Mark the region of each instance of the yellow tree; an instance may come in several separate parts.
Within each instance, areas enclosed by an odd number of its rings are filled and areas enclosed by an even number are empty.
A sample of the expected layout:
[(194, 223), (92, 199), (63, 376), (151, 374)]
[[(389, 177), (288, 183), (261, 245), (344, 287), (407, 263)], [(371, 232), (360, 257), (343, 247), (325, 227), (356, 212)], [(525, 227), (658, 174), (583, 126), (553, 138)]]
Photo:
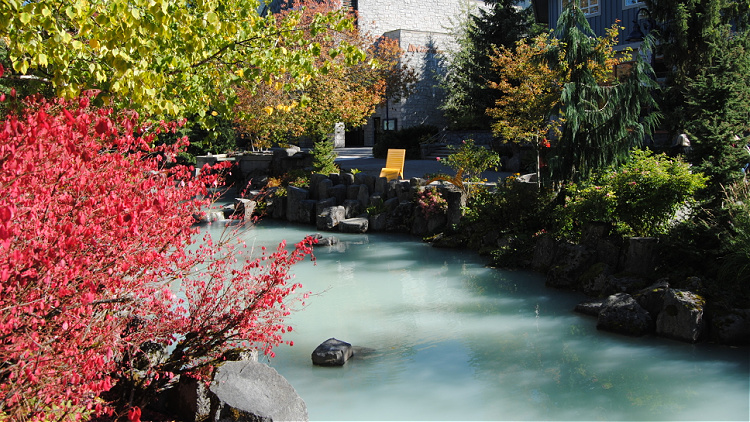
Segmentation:
[[(322, 51), (311, 38), (352, 27), (354, 21), (337, 12), (307, 17), (304, 22), (298, 10), (279, 16), (260, 16), (258, 0), (63, 0), (55, 2), (15, 0), (0, 1), (0, 63), (6, 70), (0, 84), (20, 88), (31, 83), (49, 86), (56, 96), (72, 98), (84, 90), (96, 90), (98, 100), (124, 108), (135, 109), (145, 116), (168, 117), (198, 115), (202, 117), (210, 110), (226, 113), (236, 96), (232, 86), (239, 85), (252, 92), (261, 83), (282, 83), (289, 90), (302, 90), (321, 67), (315, 65)], [(356, 60), (360, 52), (341, 42), (332, 52)]]

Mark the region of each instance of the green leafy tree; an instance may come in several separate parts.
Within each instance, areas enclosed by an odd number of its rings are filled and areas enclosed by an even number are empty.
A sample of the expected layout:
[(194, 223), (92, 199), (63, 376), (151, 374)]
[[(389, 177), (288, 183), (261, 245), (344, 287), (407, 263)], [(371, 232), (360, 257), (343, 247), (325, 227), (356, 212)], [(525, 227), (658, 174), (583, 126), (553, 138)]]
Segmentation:
[[(54, 2), (8, 0), (0, 3), (0, 50), (4, 51), (4, 66), (8, 69), (2, 82), (41, 84), (50, 88), (59, 97), (74, 98), (83, 90), (97, 90), (97, 101), (135, 110), (146, 116), (188, 116), (194, 114), (204, 117), (210, 109), (225, 113), (236, 97), (233, 87), (242, 86), (252, 90), (262, 81), (267, 83), (278, 82), (288, 90), (303, 89), (320, 69), (315, 63), (321, 52), (319, 44), (307, 41), (306, 34), (317, 34), (328, 27), (340, 30), (351, 27), (353, 22), (340, 12), (318, 15), (300, 26), (300, 12), (289, 13), (278, 19), (275, 15), (259, 16), (257, 0), (210, 0), (188, 1), (146, 0), (69, 0)], [(344, 42), (329, 51), (333, 54), (343, 53), (354, 60), (360, 51)], [(305, 44), (308, 48), (289, 48)]]
[(441, 85), (446, 93), (445, 99), (441, 107), (449, 120), (455, 127), (489, 128), (491, 120), (484, 111), (493, 106), (498, 93), (490, 89), (488, 82), (497, 82), (497, 75), (493, 68), (490, 58), (495, 47), (513, 48), (518, 40), (534, 34), (532, 9), (522, 9), (518, 7), (519, 0), (492, 0), (487, 2), (491, 7), (468, 10), (466, 19), (458, 23), (455, 29), (458, 45), (457, 51), (452, 52), (446, 72), (441, 81)]

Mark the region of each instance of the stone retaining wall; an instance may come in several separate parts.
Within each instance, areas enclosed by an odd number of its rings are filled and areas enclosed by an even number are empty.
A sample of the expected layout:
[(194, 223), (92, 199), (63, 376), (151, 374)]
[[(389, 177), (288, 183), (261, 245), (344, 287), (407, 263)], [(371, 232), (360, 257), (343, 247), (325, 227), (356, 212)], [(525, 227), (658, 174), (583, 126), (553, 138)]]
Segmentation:
[(286, 195), (281, 194), (280, 188), (272, 188), (269, 195), (261, 195), (260, 191), (250, 192), (255, 201), (262, 201), (268, 216), (275, 219), (284, 219), (291, 222), (315, 225), (318, 230), (357, 233), (377, 231), (410, 233), (416, 235), (425, 235), (437, 233), (449, 225), (458, 224), (461, 216), (461, 209), (465, 202), (465, 195), (453, 185), (433, 185), (447, 202), (447, 209), (443, 212), (426, 218), (416, 202), (417, 194), (427, 188), (424, 179), (394, 180), (362, 174), (343, 173), (330, 175), (316, 174), (311, 175), (309, 188), (291, 187), (286, 188)]

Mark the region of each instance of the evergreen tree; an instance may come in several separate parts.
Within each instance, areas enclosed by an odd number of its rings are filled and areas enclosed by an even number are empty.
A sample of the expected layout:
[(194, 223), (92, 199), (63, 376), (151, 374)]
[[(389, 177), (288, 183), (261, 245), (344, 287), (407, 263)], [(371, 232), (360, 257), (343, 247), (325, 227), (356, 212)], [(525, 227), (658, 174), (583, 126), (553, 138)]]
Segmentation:
[(452, 55), (441, 84), (446, 94), (442, 108), (449, 121), (457, 128), (474, 128), (489, 129), (492, 120), (486, 113), (487, 108), (494, 107), (497, 91), (489, 88), (489, 82), (497, 82), (497, 76), (492, 67), (490, 57), (493, 53), (495, 46), (514, 47), (517, 41), (534, 33), (532, 9), (522, 9), (518, 6), (519, 0), (490, 0), (485, 2), (490, 6), (486, 9), (481, 8), (467, 12), (468, 18), (460, 23), (456, 29), (458, 48)]
[(666, 116), (666, 125), (671, 135), (686, 132), (691, 140), (692, 150), (687, 158), (710, 178), (704, 196), (710, 208), (715, 208), (723, 201), (722, 188), (743, 177), (742, 168), (750, 159), (744, 147), (748, 143), (747, 134), (750, 117), (750, 34), (747, 23), (750, 18), (750, 0), (647, 0), (652, 18), (658, 23), (656, 32), (666, 67), (671, 70), (667, 78), (663, 106)]
[(577, 2), (571, 2), (562, 13), (557, 23), (559, 44), (550, 50), (552, 64), (569, 73), (561, 93), (555, 113), (563, 122), (560, 136), (549, 160), (550, 172), (553, 180), (560, 182), (582, 180), (596, 170), (626, 161), (632, 149), (640, 144), (645, 135), (651, 132), (659, 116), (649, 110), (656, 105), (650, 91), (656, 87), (651, 66), (641, 58), (649, 53), (650, 38), (644, 43), (641, 52), (637, 54), (629, 75), (622, 81), (602, 82), (596, 73), (611, 57), (611, 49), (601, 43), (602, 39), (595, 36)]

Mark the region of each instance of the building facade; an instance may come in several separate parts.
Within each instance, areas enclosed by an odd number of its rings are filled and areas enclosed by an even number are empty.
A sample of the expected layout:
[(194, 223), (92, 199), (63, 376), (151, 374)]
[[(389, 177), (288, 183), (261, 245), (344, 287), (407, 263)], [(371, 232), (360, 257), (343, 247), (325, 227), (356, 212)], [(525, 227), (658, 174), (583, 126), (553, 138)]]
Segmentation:
[(483, 7), (485, 2), (474, 0), (434, 0), (427, 2), (420, 0), (353, 0), (345, 3), (358, 12), (358, 24), (360, 29), (375, 37), (382, 35), (396, 40), (404, 52), (402, 63), (413, 68), (418, 77), (414, 93), (407, 98), (397, 101), (388, 100), (385, 106), (379, 108), (363, 128), (349, 132), (346, 143), (350, 146), (372, 146), (383, 132), (426, 124), (443, 128), (447, 123), (439, 107), (442, 102), (443, 95), (438, 85), (439, 77), (443, 72), (449, 52), (457, 48), (451, 31), (466, 15), (467, 11), (474, 7)]
[[(483, 0), (343, 0), (343, 7), (357, 11), (357, 24), (361, 30), (374, 38), (385, 36), (396, 40), (403, 51), (402, 63), (413, 68), (418, 77), (413, 94), (406, 98), (396, 101), (387, 101), (385, 105), (377, 109), (375, 113), (362, 128), (347, 128), (345, 146), (372, 146), (383, 132), (426, 124), (443, 128), (448, 124), (439, 108), (443, 96), (438, 84), (439, 76), (444, 70), (449, 53), (457, 47), (451, 31), (466, 17), (470, 9), (486, 6)], [(267, 9), (271, 12), (278, 10), (280, 1), (271, 0)], [(342, 146), (337, 135), (336, 146)]]

